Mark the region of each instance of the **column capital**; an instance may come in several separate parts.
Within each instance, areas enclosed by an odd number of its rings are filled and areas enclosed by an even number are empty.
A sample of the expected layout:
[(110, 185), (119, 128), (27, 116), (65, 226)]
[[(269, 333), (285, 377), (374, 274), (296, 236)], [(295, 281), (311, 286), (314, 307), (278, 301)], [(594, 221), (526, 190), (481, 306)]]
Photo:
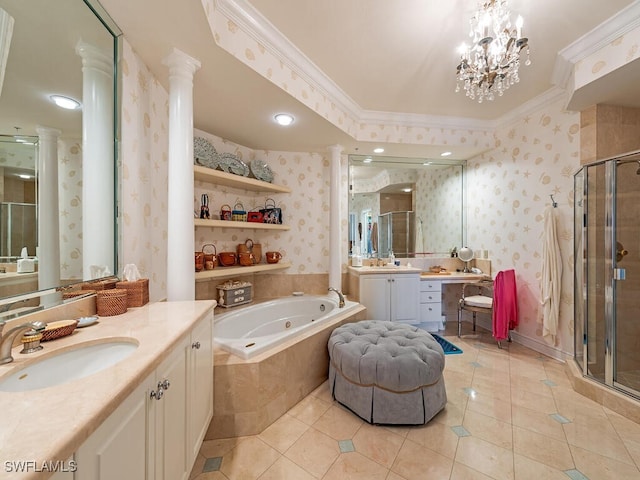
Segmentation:
[(331, 153), (335, 155), (339, 155), (343, 152), (344, 148), (342, 145), (338, 144), (333, 144), (335, 145), (328, 146), (327, 148)]
[(81, 41), (76, 44), (76, 54), (82, 57), (83, 67), (92, 67), (105, 73), (112, 74), (113, 70), (113, 55), (104, 51), (94, 45)]
[(62, 133), (62, 131), (61, 130), (49, 127), (43, 126), (38, 125), (37, 127), (36, 125), (36, 131), (39, 137), (42, 138), (55, 138), (59, 137)]
[(201, 62), (176, 48), (172, 48), (174, 49), (162, 60), (162, 64), (169, 67), (171, 74), (177, 74), (188, 75), (192, 77), (201, 66)]

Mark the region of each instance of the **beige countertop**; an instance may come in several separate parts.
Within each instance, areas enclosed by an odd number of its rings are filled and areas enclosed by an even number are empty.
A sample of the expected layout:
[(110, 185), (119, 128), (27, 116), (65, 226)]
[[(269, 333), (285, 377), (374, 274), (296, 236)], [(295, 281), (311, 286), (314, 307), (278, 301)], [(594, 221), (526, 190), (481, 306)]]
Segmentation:
[(349, 266), (348, 271), (356, 275), (360, 275), (390, 273), (420, 273), (423, 271), (419, 268), (410, 267), (404, 266), (379, 266), (374, 267), (368, 266), (357, 267)]
[(476, 281), (486, 277), (482, 274), (466, 273), (454, 271), (449, 271), (442, 273), (433, 273), (428, 271), (424, 271), (419, 268), (403, 266), (390, 266), (372, 267), (368, 266), (358, 267), (348, 266), (348, 272), (358, 276), (362, 275), (396, 273), (419, 273), (421, 280), (429, 280), (438, 281), (442, 283), (460, 283)]
[(60, 385), (24, 392), (0, 392), (0, 478), (48, 478), (48, 473), (12, 473), (5, 477), (5, 461), (65, 461), (100, 425), (139, 384), (155, 369), (178, 342), (188, 334), (196, 322), (214, 310), (215, 301), (186, 301), (182, 302), (161, 302), (130, 309), (126, 314), (109, 317), (100, 317), (97, 324), (77, 329), (70, 336), (43, 343), (44, 350), (26, 355), (18, 353), (21, 347), (13, 348), (14, 362), (0, 366), (0, 378), (17, 368), (26, 367), (37, 359), (70, 349), (80, 343), (99, 343), (106, 339), (134, 339), (139, 347), (126, 359), (98, 373)]

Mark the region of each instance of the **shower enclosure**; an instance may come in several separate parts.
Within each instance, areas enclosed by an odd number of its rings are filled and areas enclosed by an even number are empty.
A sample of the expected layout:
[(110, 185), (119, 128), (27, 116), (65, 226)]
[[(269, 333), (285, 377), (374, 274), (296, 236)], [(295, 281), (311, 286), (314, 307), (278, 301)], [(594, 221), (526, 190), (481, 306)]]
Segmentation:
[(640, 151), (630, 154), (585, 166), (574, 175), (574, 256), (575, 260), (574, 283), (575, 358), (584, 375), (640, 399), (640, 259), (640, 163)]
[(385, 213), (378, 216), (378, 221), (379, 251), (382, 256), (387, 256), (391, 250), (396, 257), (404, 258), (415, 256), (415, 212), (411, 211), (399, 211)]

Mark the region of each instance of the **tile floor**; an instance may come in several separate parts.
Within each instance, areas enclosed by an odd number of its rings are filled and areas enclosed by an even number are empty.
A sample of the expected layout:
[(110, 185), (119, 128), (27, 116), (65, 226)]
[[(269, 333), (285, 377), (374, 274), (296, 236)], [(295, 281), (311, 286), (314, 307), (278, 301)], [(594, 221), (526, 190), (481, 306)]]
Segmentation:
[(508, 344), (500, 351), (487, 332), (457, 338), (452, 330), (443, 335), (463, 350), (463, 354), (447, 355), (444, 375), (448, 397), (447, 407), (425, 426), (393, 427), (371, 426), (331, 399), (326, 382), (258, 436), (204, 441), (191, 475), (195, 480), (356, 480), (432, 480), (449, 479), (544, 480), (548, 479), (595, 480), (640, 479), (640, 425), (574, 392), (562, 364), (515, 343)]

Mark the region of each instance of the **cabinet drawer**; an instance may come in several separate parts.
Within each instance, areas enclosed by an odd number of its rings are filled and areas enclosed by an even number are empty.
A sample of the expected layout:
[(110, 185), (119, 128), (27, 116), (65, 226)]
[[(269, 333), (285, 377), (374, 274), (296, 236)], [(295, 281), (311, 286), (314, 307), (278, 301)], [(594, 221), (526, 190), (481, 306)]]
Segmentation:
[(442, 312), (442, 308), (440, 303), (430, 303), (426, 304), (420, 304), (420, 314), (421, 322), (442, 322), (441, 316)]
[(440, 291), (434, 291), (436, 292), (428, 291), (421, 291), (420, 296), (420, 303), (422, 304), (427, 303), (431, 303), (436, 302), (440, 303), (441, 301), (442, 296)]
[(420, 288), (421, 292), (433, 292), (435, 291), (440, 292), (442, 288), (442, 286), (441, 282), (437, 281), (433, 281), (421, 280), (421, 284)]

